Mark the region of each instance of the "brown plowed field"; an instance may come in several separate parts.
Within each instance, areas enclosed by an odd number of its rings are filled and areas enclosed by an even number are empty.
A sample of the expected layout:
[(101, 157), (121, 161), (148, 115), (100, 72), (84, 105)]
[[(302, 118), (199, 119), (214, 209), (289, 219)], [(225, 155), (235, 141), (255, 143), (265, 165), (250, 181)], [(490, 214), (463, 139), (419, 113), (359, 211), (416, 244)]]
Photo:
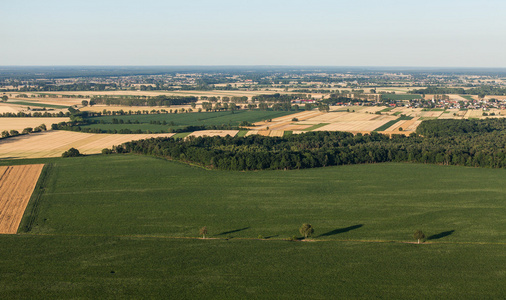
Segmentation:
[(34, 165), (4, 166), (0, 166), (0, 234), (15, 234), (17, 231), (23, 215), (41, 172), (44, 165), (42, 164), (38, 164)]

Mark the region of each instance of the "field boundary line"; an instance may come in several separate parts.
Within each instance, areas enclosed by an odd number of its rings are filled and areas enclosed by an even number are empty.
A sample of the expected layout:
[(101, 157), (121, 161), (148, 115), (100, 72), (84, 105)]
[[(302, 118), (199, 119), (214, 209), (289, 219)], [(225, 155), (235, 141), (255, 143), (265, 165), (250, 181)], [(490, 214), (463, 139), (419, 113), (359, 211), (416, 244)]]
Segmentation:
[[(346, 242), (369, 243), (382, 243), (405, 244), (419, 244), (415, 241), (387, 240), (368, 240), (342, 239), (326, 239), (322, 240), (312, 239), (292, 240), (289, 238), (266, 238), (262, 239), (253, 237), (249, 238), (245, 237), (208, 237), (204, 239), (202, 237), (194, 236), (169, 236), (147, 235), (117, 235), (95, 234), (67, 234), (45, 233), (28, 233), (22, 235), (39, 236), (59, 236), (72, 237), (72, 236), (79, 237), (101, 237), (124, 238), (137, 238), (160, 239), (175, 239), (204, 240), (221, 240), (225, 241), (234, 240), (254, 240), (267, 242), (272, 241), (300, 242), (307, 243), (332, 242)], [(481, 245), (506, 245), (506, 242), (426, 242), (421, 243), (418, 245), (458, 244)]]
[(44, 165), (27, 206), (24, 213), (18, 228), (18, 232), (29, 232), (32, 228), (39, 211), (39, 205), (42, 197), (45, 191), (45, 188), (47, 183), (47, 179), (53, 167), (53, 163), (49, 163)]

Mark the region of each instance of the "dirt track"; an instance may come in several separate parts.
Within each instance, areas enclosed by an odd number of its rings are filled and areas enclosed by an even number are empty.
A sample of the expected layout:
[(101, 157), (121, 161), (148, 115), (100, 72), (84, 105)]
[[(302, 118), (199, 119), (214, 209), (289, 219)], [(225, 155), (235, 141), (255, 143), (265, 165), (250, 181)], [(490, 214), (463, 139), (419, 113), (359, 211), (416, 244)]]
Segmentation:
[(34, 165), (6, 166), (0, 166), (0, 234), (15, 234), (17, 231), (25, 210), (44, 165), (40, 164)]

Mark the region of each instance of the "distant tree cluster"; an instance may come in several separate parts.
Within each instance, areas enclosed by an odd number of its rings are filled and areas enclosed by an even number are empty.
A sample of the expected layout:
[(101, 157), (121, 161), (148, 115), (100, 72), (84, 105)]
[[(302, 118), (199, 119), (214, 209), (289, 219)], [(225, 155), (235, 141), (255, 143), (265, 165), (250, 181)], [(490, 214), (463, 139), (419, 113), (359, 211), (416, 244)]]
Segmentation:
[(467, 89), (462, 88), (442, 87), (433, 87), (433, 86), (422, 89), (414, 90), (413, 93), (422, 94), (458, 94), (481, 95), (506, 95), (506, 88), (500, 87), (496, 87), (487, 85), (483, 85), (479, 87), (475, 87)]
[[(89, 83), (78, 83), (58, 85), (54, 84), (38, 83), (38, 86), (23, 86), (18, 89), (14, 89), (13, 91), (27, 92), (30, 91), (103, 91), (107, 89), (116, 89), (117, 85), (114, 83), (109, 84)], [(8, 91), (12, 91), (9, 88)]]
[(34, 128), (30, 127), (28, 127), (24, 128), (21, 133), (19, 131), (15, 130), (9, 130), (11, 131), (6, 130), (2, 131), (1, 136), (1, 138), (6, 138), (33, 133), (44, 131), (48, 130), (47, 129), (45, 124), (42, 124)]
[(71, 147), (73, 148), (71, 148), (63, 153), (62, 152), (62, 157), (66, 158), (67, 157), (75, 157), (82, 156), (78, 149)]
[(120, 106), (161, 106), (182, 105), (194, 103), (198, 102), (198, 97), (194, 96), (169, 96), (159, 95), (161, 96), (149, 97), (133, 97), (123, 98), (125, 97), (99, 96), (94, 97), (89, 101), (95, 104), (115, 105)]
[(449, 119), (425, 120), (417, 127), (417, 133), (427, 137), (453, 136), (461, 134), (472, 133), (506, 132), (506, 119), (502, 118), (492, 118), (488, 119), (469, 119), (453, 120)]
[(41, 112), (27, 113), (23, 112), (11, 113), (10, 112), (0, 113), (0, 117), (11, 117), (9, 118), (16, 117), (70, 117), (70, 112), (66, 112), (64, 113), (60, 111), (61, 112), (56, 113), (46, 112)]

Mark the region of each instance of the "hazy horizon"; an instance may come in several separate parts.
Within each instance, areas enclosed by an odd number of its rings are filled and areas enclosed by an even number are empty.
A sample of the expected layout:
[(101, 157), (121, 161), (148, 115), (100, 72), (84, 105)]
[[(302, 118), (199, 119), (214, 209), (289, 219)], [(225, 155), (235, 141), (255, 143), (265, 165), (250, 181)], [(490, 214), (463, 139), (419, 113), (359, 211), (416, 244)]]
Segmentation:
[(197, 0), (187, 2), (150, 0), (141, 2), (129, 0), (125, 1), (39, 1), (29, 1), (1, 3), (3, 16), (0, 20), (0, 66), (204, 66), (345, 67), (422, 68), (506, 68), (506, 56), (502, 53), (506, 46), (503, 35), (506, 30), (506, 19), (501, 15), (506, 9), (506, 2), (495, 0), (482, 2), (473, 0), (430, 0), (422, 2), (390, 0), (382, 1), (363, 0), (351, 2), (326, 0), (308, 3), (304, 1), (270, 1), (240, 2), (228, 0), (209, 1)]

